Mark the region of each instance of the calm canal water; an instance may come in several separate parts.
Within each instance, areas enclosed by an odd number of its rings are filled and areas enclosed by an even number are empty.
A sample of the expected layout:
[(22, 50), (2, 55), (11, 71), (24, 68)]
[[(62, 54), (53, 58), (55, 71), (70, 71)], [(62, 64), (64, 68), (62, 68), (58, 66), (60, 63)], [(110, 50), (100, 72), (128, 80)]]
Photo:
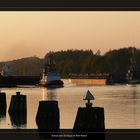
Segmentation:
[[(104, 107), (105, 115), (105, 127), (108, 128), (131, 128), (133, 129), (140, 128), (140, 85), (122, 85), (104, 86), (82, 85), (82, 86), (71, 83), (70, 80), (64, 80), (65, 86), (64, 84), (64, 88), (52, 89), (41, 88), (37, 87), (33, 88), (2, 88), (1, 91), (6, 92), (7, 106), (7, 110), (8, 110), (11, 98), (11, 95), (15, 94), (18, 90), (22, 93), (21, 94), (27, 95), (27, 123), (19, 127), (22, 128), (29, 128), (27, 129), (37, 128), (35, 120), (36, 115), (39, 103), (39, 101), (44, 100), (57, 100), (58, 102), (59, 107), (60, 111), (60, 127), (63, 129), (69, 129), (73, 128), (74, 122), (75, 120), (78, 107), (84, 107), (85, 105), (85, 100), (84, 102), (83, 97), (88, 89), (89, 90), (90, 90), (93, 95), (94, 95), (95, 99), (93, 103), (94, 106), (103, 107)], [(17, 126), (13, 126), (11, 123), (10, 118), (8, 112), (7, 112), (5, 117), (1, 117), (0, 120), (0, 128), (17, 128)]]

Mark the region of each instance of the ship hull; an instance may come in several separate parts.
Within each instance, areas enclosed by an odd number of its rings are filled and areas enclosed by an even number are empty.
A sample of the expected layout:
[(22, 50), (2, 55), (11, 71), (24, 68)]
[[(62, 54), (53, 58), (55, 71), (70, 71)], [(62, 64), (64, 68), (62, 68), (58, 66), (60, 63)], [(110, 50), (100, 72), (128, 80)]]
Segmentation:
[(45, 85), (44, 86), (48, 88), (59, 88), (63, 87), (64, 84), (62, 80), (53, 80), (51, 81), (47, 81)]
[(0, 76), (0, 87), (16, 87), (20, 85), (38, 85), (40, 78), (39, 76)]
[(126, 83), (130, 84), (140, 84), (140, 80), (131, 80)]

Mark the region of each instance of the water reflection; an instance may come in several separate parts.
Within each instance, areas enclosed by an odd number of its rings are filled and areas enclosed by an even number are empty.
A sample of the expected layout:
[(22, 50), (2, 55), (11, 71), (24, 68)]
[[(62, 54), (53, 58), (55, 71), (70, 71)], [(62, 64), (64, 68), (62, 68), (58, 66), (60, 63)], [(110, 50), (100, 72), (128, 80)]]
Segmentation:
[(57, 100), (56, 90), (54, 89), (49, 90), (47, 92), (47, 96), (48, 100)]
[[(140, 119), (139, 121), (140, 112), (139, 108), (140, 104), (140, 86), (138, 85), (132, 86), (134, 85), (124, 86), (121, 85), (117, 87), (114, 86), (110, 89), (112, 90), (108, 90), (109, 92), (105, 94), (103, 93), (105, 92), (101, 91), (104, 95), (103, 96), (105, 97), (102, 103), (105, 108), (105, 111), (108, 112), (104, 115), (106, 115), (106, 122), (107, 126), (110, 126), (110, 128), (140, 128)], [(106, 98), (105, 96), (106, 94)]]
[(48, 89), (43, 87), (42, 89), (41, 87), (42, 93), (41, 91), (42, 95), (42, 101), (49, 100), (56, 100), (57, 98), (56, 94), (56, 90), (54, 89), (52, 89), (48, 90)]
[[(79, 106), (85, 106), (85, 102), (82, 100), (84, 94), (87, 90), (88, 89), (92, 92), (95, 97), (94, 106), (103, 107), (104, 107), (105, 111), (105, 125), (107, 129), (114, 128), (119, 129), (124, 128), (128, 128), (135, 129), (140, 128), (140, 85), (123, 85), (101, 86), (77, 86), (72, 84), (67, 81), (66, 80), (65, 87), (63, 88), (58, 89), (36, 88), (20, 88), (21, 93), (23, 93), (28, 96), (27, 97), (27, 124), (26, 121), (19, 121), (21, 123), (15, 123), (18, 122), (18, 121), (13, 121), (17, 119), (10, 118), (8, 114), (6, 114), (6, 118), (3, 116), (0, 120), (0, 128), (11, 128), (17, 126), (15, 125), (22, 127), (27, 127), (28, 129), (37, 128), (36, 122), (35, 121), (35, 117), (37, 112), (39, 101), (44, 100), (57, 100), (59, 104), (60, 114), (60, 128), (66, 129), (70, 129), (73, 128), (74, 122), (76, 116), (77, 110)], [(8, 108), (10, 104), (11, 95), (15, 94), (16, 91), (20, 89), (16, 88), (7, 88), (2, 90), (6, 93), (7, 104)], [(21, 119), (19, 118), (19, 120), (23, 120)]]
[(47, 89), (43, 87), (41, 88), (42, 92), (42, 100), (44, 100), (42, 101), (47, 100)]
[(133, 98), (132, 107), (133, 121), (133, 125), (137, 126), (136, 125), (137, 121), (135, 120), (137, 119), (136, 116), (136, 109), (137, 99), (139, 99), (137, 90), (136, 89), (136, 85), (134, 86), (133, 84), (132, 95), (132, 100)]
[(7, 117), (6, 116), (6, 109), (4, 109), (4, 110), (0, 112), (0, 119), (3, 118)]
[(3, 125), (1, 124), (5, 123), (6, 119), (6, 115), (2, 115), (1, 117), (0, 115), (0, 124)]
[(14, 114), (9, 114), (10, 116), (11, 124), (13, 128), (26, 128), (27, 122), (27, 114), (23, 114), (15, 115), (16, 114), (12, 115)]

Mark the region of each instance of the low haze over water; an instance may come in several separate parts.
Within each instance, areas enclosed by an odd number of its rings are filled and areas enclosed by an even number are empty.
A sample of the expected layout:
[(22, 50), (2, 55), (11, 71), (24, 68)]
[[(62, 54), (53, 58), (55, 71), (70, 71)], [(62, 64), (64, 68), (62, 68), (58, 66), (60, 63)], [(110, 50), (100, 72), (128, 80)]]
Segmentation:
[[(38, 107), (39, 101), (44, 100), (57, 100), (60, 111), (60, 127), (63, 128), (69, 128), (69, 129), (73, 128), (73, 125), (75, 120), (78, 107), (84, 107), (86, 102), (82, 99), (87, 90), (90, 90), (93, 95), (94, 95), (95, 99), (93, 102), (93, 106), (95, 106), (104, 107), (105, 115), (105, 127), (108, 128), (131, 128), (133, 129), (140, 128), (140, 85), (126, 85), (100, 86), (86, 85), (82, 85), (82, 86), (74, 84), (69, 80), (64, 80), (65, 86), (64, 84), (64, 88), (52, 89), (41, 88), (37, 87), (33, 88), (2, 88), (1, 91), (6, 92), (7, 104), (7, 109), (8, 111), (10, 100), (12, 95), (19, 91), (23, 94), (27, 95), (27, 123), (19, 127), (22, 128), (37, 128), (35, 121), (35, 119)], [(7, 111), (6, 117), (4, 117), (0, 118), (0, 128), (17, 128), (17, 126), (12, 126), (8, 112)]]

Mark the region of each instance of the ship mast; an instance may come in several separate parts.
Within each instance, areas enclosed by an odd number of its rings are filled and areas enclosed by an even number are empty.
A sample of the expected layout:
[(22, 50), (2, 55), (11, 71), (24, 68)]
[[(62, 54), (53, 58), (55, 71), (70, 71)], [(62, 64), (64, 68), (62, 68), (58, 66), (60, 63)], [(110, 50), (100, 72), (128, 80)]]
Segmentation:
[(49, 73), (50, 72), (55, 72), (56, 70), (56, 64), (54, 60), (53, 55), (50, 53), (48, 56), (47, 61), (45, 65), (45, 74)]
[(132, 55), (130, 59), (130, 64), (127, 74), (127, 80), (132, 80), (134, 78), (134, 74), (136, 71), (136, 64), (135, 51), (137, 49), (133, 48), (132, 47), (131, 52)]

